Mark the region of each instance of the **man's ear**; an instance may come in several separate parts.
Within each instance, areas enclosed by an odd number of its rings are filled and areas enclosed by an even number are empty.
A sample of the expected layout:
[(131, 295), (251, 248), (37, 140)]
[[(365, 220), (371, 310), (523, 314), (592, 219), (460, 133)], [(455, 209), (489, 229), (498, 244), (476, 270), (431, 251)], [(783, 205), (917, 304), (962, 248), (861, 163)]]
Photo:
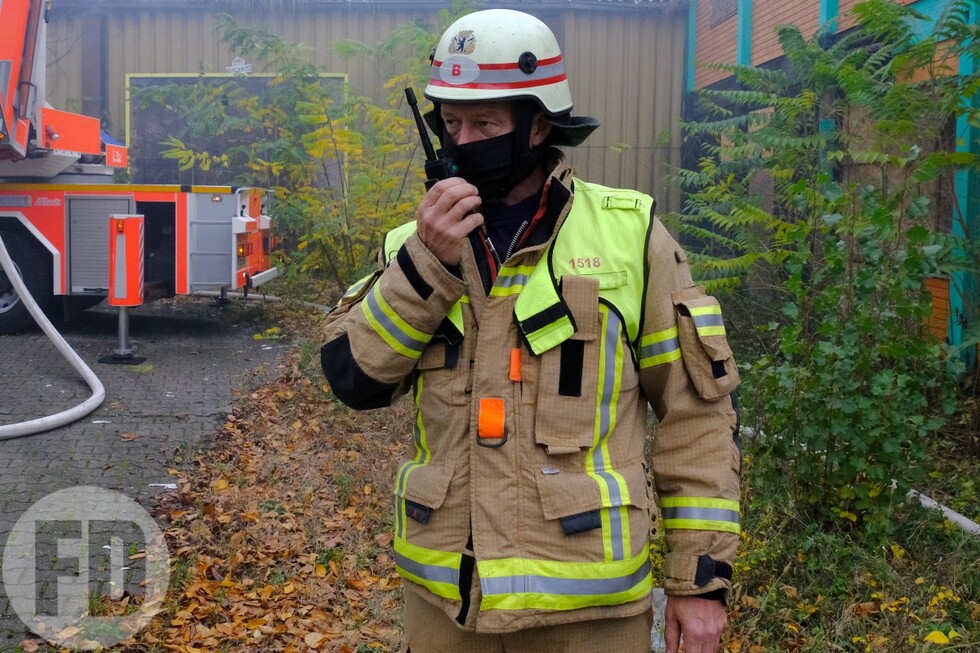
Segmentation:
[(532, 148), (541, 145), (547, 138), (550, 134), (552, 129), (552, 124), (542, 112), (537, 112), (534, 116), (532, 123), (530, 134), (530, 145)]

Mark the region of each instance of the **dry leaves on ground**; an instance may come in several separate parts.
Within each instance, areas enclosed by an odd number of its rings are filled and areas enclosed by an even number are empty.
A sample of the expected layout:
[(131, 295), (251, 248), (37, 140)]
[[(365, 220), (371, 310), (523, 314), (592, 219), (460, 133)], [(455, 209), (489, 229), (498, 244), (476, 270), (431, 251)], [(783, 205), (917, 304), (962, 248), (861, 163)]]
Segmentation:
[(160, 506), (158, 516), (165, 525), (172, 558), (171, 589), (164, 610), (124, 649), (189, 653), (206, 650), (239, 651), (386, 651), (398, 649), (400, 638), (399, 584), (391, 549), (391, 486), (395, 468), (404, 451), (405, 406), (384, 412), (355, 413), (338, 405), (292, 363), (276, 381), (250, 394), (228, 419), (210, 454), (199, 457), (193, 470), (170, 470), (178, 479), (179, 492)]

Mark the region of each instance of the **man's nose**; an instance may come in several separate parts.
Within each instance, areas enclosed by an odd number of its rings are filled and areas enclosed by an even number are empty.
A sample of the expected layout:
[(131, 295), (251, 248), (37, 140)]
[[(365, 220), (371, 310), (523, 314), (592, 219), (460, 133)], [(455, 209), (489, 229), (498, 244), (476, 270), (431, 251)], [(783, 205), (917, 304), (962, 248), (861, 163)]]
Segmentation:
[(477, 130), (473, 126), (462, 125), (457, 136), (457, 145), (461, 145), (480, 140), (480, 137)]

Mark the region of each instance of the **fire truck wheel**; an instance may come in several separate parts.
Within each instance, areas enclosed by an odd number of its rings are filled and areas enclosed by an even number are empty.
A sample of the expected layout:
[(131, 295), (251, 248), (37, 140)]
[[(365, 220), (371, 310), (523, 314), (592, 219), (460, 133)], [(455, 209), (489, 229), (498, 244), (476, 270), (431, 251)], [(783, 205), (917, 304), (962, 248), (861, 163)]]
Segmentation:
[[(51, 314), (53, 303), (52, 282), (52, 270), (49, 255), (34, 242), (17, 233), (3, 232), (0, 235), (9, 254), (33, 298), (47, 315)], [(14, 333), (29, 327), (34, 321), (22, 299), (17, 293), (5, 270), (0, 265), (0, 334)]]

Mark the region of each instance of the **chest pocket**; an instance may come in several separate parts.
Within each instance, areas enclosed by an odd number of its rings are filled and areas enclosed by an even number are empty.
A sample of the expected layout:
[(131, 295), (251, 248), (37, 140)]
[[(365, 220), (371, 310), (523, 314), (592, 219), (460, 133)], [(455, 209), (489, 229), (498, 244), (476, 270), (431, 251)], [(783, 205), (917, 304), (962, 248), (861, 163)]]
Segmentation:
[(575, 332), (569, 339), (541, 354), (540, 373), (536, 406), (535, 443), (544, 446), (549, 456), (577, 453), (592, 446), (595, 439), (595, 434), (599, 357), (599, 280), (588, 276), (567, 275), (562, 279), (561, 294), (575, 324)]

